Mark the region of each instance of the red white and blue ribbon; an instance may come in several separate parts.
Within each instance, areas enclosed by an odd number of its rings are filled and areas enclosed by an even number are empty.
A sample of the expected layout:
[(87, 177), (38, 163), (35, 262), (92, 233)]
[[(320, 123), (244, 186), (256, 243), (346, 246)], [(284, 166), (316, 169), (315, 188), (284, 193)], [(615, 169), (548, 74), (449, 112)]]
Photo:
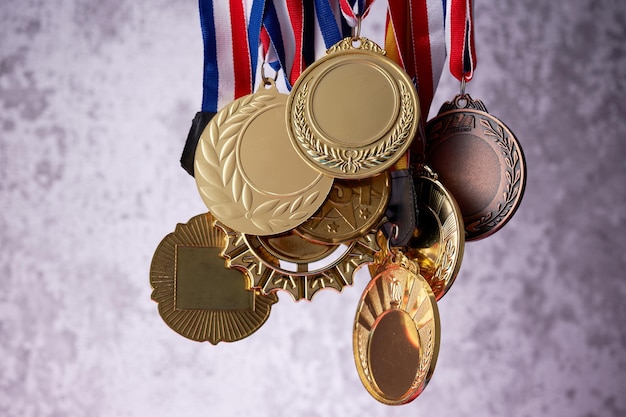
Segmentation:
[(204, 61), (202, 111), (209, 112), (215, 112), (233, 100), (252, 91), (252, 76), (250, 50), (247, 40), (248, 39), (247, 24), (249, 17), (246, 12), (244, 0), (230, 0), (224, 1), (200, 0), (199, 5), (201, 26), (204, 46)]
[(374, 2), (374, 0), (359, 0), (351, 3), (347, 0), (340, 0), (339, 5), (340, 3), (341, 12), (348, 25), (353, 28), (357, 26), (360, 20), (364, 19), (369, 12), (371, 6)]
[(435, 91), (445, 63), (446, 53), (445, 23), (446, 19), (446, 0), (390, 0), (388, 6), (388, 15), (385, 48), (390, 50), (394, 45), (399, 57), (399, 62), (416, 84), (420, 101), (422, 120), (426, 120)]

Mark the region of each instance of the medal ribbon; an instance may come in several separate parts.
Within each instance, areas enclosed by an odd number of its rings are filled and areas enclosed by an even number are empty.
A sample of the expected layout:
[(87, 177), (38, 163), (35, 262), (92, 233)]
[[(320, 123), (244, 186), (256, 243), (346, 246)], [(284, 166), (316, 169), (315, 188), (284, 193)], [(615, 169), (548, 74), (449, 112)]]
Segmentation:
[[(369, 11), (371, 6), (375, 0), (358, 0), (352, 5), (346, 0), (340, 0), (340, 6), (341, 12), (349, 26), (353, 28), (357, 26), (360, 19), (364, 19), (367, 15)], [(356, 7), (357, 11), (354, 11)]]
[(340, 41), (344, 36), (337, 20), (337, 17), (333, 11), (333, 9), (330, 0), (315, 0), (315, 11), (318, 23), (324, 42), (326, 49), (328, 49)]
[(251, 59), (250, 50), (246, 41), (248, 37), (246, 21), (246, 15), (243, 0), (216, 1), (210, 0), (199, 0), (200, 21), (204, 46), (204, 58), (202, 112), (217, 112), (217, 110), (233, 100), (252, 91), (252, 73), (250, 65)]
[(448, 39), (450, 54), (450, 71), (453, 76), (464, 84), (472, 79), (477, 62), (474, 41), (473, 12), (473, 0), (449, 0), (450, 4), (449, 17), (449, 30)]
[(278, 61), (277, 65), (273, 65), (273, 69), (283, 68), (286, 85), (289, 90), (306, 66), (304, 46), (305, 42), (311, 42), (311, 37), (305, 30), (312, 31), (311, 17), (312, 3), (305, 5), (303, 1), (290, 0), (282, 1), (268, 0), (266, 4), (265, 13), (263, 17), (263, 27), (269, 38), (269, 44)]
[(445, 20), (446, 0), (390, 0), (388, 6), (388, 15), (385, 42), (385, 48), (388, 52), (397, 56), (396, 62), (400, 64), (417, 85), (420, 102), (422, 120), (425, 121), (428, 115), (433, 96), (444, 66), (446, 55)]

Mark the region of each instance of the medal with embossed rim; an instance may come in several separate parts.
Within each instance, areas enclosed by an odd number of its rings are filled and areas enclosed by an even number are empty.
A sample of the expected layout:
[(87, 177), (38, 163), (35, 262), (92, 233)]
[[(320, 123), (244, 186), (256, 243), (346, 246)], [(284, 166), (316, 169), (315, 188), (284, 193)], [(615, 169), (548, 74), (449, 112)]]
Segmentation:
[(390, 195), (390, 180), (388, 171), (373, 177), (353, 180), (336, 179), (326, 201), (314, 215), (294, 230), (308, 239), (322, 243), (333, 244), (349, 242), (368, 233), (374, 228), (384, 215)]
[(218, 112), (202, 132), (195, 156), (195, 177), (201, 197), (213, 215), (228, 227), (246, 233), (257, 235), (272, 235), (292, 229), (308, 219), (324, 202), (333, 182), (331, 178), (324, 175), (303, 162), (291, 145), (285, 126), (284, 115), (287, 96), (278, 92), (272, 80), (266, 80), (256, 93), (238, 99)]
[(389, 405), (398, 405), (408, 403), (414, 399), (423, 391), (433, 374), (438, 355), (440, 340), (440, 321), (435, 297), (427, 281), (420, 275), (418, 266), (399, 251), (395, 250), (388, 253), (377, 269), (378, 273), (366, 287), (357, 307), (353, 331), (353, 353), (358, 374), (365, 388), (376, 400)]
[(214, 218), (209, 212), (192, 218), (185, 224), (178, 224), (174, 232), (167, 235), (158, 246), (153, 257), (150, 272), (150, 282), (153, 289), (152, 299), (158, 303), (159, 313), (168, 326), (184, 337), (197, 341), (208, 341), (214, 345), (222, 341), (232, 342), (246, 337), (255, 332), (268, 318), (272, 305), (279, 300), (275, 295), (264, 295), (257, 289), (251, 288), (251, 278), (244, 272), (226, 268), (225, 259), (219, 255), (226, 245), (226, 237), (223, 231), (213, 226)]
[(419, 265), (420, 273), (430, 285), (437, 300), (440, 300), (451, 287), (460, 269), (464, 252), (465, 239), (464, 226), (461, 212), (452, 194), (437, 179), (437, 175), (426, 165), (417, 170), (413, 178), (416, 197), (417, 226), (406, 246), (402, 248), (406, 256)]
[(494, 233), (510, 220), (521, 203), (526, 181), (526, 167), (523, 153), (517, 138), (499, 119), (488, 113), (486, 108), (480, 100), (474, 100), (467, 94), (456, 95), (453, 101), (444, 103), (438, 115), (427, 124), (426, 162), (438, 173), (439, 179), (454, 196), (462, 212), (465, 225), (466, 240), (478, 240)]
[(408, 148), (416, 132), (420, 118), (419, 102), (415, 88), (410, 78), (400, 66), (385, 56), (385, 51), (369, 39), (361, 37), (344, 39), (329, 49), (326, 56), (315, 62), (304, 71), (293, 87), (288, 99), (286, 118), (291, 141), (301, 157), (311, 166), (332, 177), (348, 179), (365, 178), (390, 168)]
[(325, 288), (333, 288), (340, 292), (347, 285), (352, 285), (354, 272), (362, 266), (373, 261), (373, 256), (379, 249), (373, 233), (367, 234), (356, 240), (346, 244), (328, 245), (312, 242), (293, 232), (272, 236), (261, 236), (245, 235), (229, 229), (218, 222), (215, 226), (223, 228), (227, 236), (227, 245), (222, 254), (227, 258), (229, 267), (245, 270), (251, 276), (254, 288), (260, 288), (263, 293), (269, 294), (282, 289), (289, 292), (296, 301), (304, 299), (309, 300), (319, 291)]

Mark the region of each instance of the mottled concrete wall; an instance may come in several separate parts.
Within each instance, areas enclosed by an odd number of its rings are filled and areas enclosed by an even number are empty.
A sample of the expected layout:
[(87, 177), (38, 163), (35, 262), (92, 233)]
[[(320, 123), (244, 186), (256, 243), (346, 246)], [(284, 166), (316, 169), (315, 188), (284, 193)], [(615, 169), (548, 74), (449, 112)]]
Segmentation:
[[(43, 1), (0, 2), (0, 415), (8, 417), (45, 416), (406, 416), (626, 416), (626, 284), (625, 280), (626, 130), (623, 99), (626, 88), (626, 3), (620, 0), (546, 2), (505, 0), (476, 2), (476, 24), (479, 67), (467, 90), (503, 119), (518, 136), (526, 153), (529, 177), (524, 202), (513, 220), (493, 237), (467, 245), (462, 271), (450, 293), (440, 303), (442, 326), (441, 351), (433, 380), (422, 396), (406, 407), (381, 406), (363, 390), (352, 360), (351, 329), (354, 310), (366, 279), (340, 293), (322, 291), (312, 303), (295, 303), (284, 294), (264, 327), (245, 341), (214, 346), (192, 342), (177, 335), (162, 322), (150, 297), (149, 266), (155, 246), (176, 225), (205, 210), (192, 180), (177, 164), (191, 118), (199, 107), (202, 63), (196, 1)], [(435, 99), (435, 108), (458, 91), (458, 85), (445, 76)]]

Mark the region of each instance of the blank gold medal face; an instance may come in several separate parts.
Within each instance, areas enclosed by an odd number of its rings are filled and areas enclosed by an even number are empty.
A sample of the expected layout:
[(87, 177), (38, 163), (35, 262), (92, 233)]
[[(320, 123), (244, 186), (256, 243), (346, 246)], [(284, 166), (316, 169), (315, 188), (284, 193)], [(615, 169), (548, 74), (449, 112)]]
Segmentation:
[(437, 300), (440, 300), (451, 287), (459, 271), (464, 254), (465, 236), (461, 212), (451, 193), (438, 181), (425, 176), (415, 175), (414, 182), (418, 214), (417, 227), (407, 245), (403, 250), (406, 256), (418, 264), (420, 269), (420, 273), (430, 285)]
[(246, 337), (255, 332), (268, 318), (272, 304), (278, 301), (276, 295), (264, 295), (252, 288), (249, 276), (237, 270), (225, 268), (225, 259), (219, 256), (226, 243), (226, 236), (222, 231), (212, 225), (214, 218), (208, 213), (191, 218), (188, 223), (177, 225), (175, 231), (164, 238), (156, 249), (151, 265), (150, 280), (153, 290), (152, 299), (158, 303), (159, 313), (168, 326), (186, 338), (198, 341), (208, 341), (213, 344), (223, 341), (232, 342)]
[(429, 285), (422, 276), (397, 265), (389, 265), (368, 284), (358, 305), (354, 324), (353, 337), (354, 358), (359, 376), (366, 389), (374, 398), (383, 403), (393, 405), (403, 404), (411, 401), (421, 393), (432, 376), (438, 355), (440, 336), (439, 316), (436, 301)]
[(287, 96), (278, 92), (272, 83), (269, 87), (263, 86), (254, 94), (242, 97), (220, 111), (209, 123), (201, 135), (195, 157), (195, 177), (201, 197), (213, 215), (228, 227), (248, 234), (269, 235), (284, 232), (297, 226), (309, 218), (323, 204), (332, 185), (332, 178), (323, 175), (302, 160), (291, 145), (285, 126), (284, 115)]
[(416, 132), (420, 116), (419, 104), (416, 91), (411, 80), (402, 68), (390, 59), (386, 58), (382, 49), (366, 38), (361, 38), (355, 47), (352, 38), (346, 38), (327, 51), (327, 55), (309, 66), (295, 84), (289, 96), (286, 116), (289, 134), (293, 145), (304, 160), (317, 170), (335, 178), (351, 179), (368, 177), (391, 167), (408, 148)]
[(426, 129), (426, 161), (439, 176), (439, 180), (454, 196), (462, 212), (465, 225), (466, 240), (478, 240), (494, 233), (510, 220), (521, 202), (526, 182), (526, 170), (523, 152), (516, 137), (500, 120), (489, 114), (481, 101), (472, 99), (469, 95), (456, 97), (452, 102), (445, 103), (436, 117), (428, 122)]

